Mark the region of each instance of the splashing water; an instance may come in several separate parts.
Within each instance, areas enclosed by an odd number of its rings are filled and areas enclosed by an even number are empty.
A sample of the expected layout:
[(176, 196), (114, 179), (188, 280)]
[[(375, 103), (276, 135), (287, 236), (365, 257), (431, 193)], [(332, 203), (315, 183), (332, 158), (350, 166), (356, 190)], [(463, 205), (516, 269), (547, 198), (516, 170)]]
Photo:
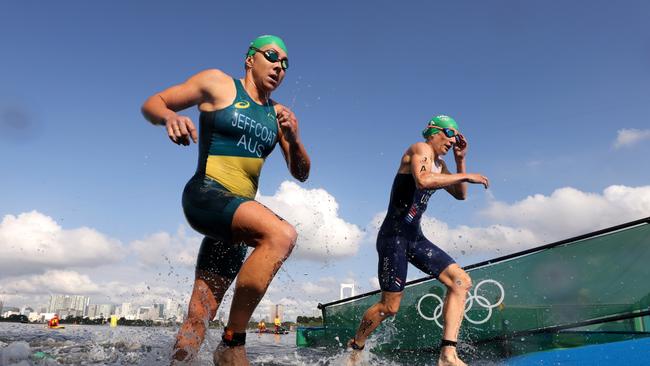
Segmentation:
[[(169, 365), (177, 327), (135, 327), (119, 326), (113, 329), (107, 326), (73, 325), (66, 324), (66, 329), (50, 330), (43, 324), (0, 323), (0, 365), (67, 365), (76, 364), (123, 365)], [(247, 354), (252, 365), (262, 365), (277, 366), (283, 365), (326, 366), (350, 365), (350, 352), (343, 349), (307, 348), (295, 348), (295, 333), (281, 335), (249, 333), (247, 337)], [(431, 355), (417, 358), (407, 355), (387, 356), (363, 351), (354, 366), (375, 365), (379, 366), (420, 365), (435, 365), (437, 360)], [(212, 328), (207, 332), (205, 340), (193, 365), (212, 365), (212, 353), (219, 342), (222, 330)], [(390, 318), (366, 343), (369, 350), (387, 340), (395, 337), (397, 330)]]

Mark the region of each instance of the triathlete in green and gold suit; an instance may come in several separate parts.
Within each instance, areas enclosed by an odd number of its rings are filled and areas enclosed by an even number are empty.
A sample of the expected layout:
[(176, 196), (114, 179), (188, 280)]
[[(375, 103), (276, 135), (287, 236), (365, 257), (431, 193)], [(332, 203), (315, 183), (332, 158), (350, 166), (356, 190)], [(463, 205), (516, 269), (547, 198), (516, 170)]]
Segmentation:
[(275, 147), (278, 137), (278, 130), (275, 110), (269, 101), (264, 104), (258, 104), (250, 98), (239, 80), (233, 80), (237, 94), (232, 104), (222, 109), (209, 112), (201, 112), (199, 134), (199, 159), (196, 173), (188, 182), (183, 193), (183, 206), (186, 218), (193, 228), (206, 236), (202, 243), (197, 261), (197, 268), (210, 271), (229, 278), (234, 279), (242, 264), (248, 248), (244, 243), (238, 244), (232, 243), (231, 227), (234, 214), (240, 204), (249, 200), (253, 200), (257, 191), (259, 176), (265, 159)]
[[(300, 181), (307, 180), (310, 168), (310, 160), (300, 138), (297, 117), (288, 108), (270, 99), (271, 94), (282, 82), (289, 66), (287, 48), (280, 38), (268, 35), (259, 37), (251, 42), (245, 56), (245, 76), (241, 79), (235, 79), (216, 69), (202, 71), (180, 84), (171, 87), (151, 96), (142, 107), (143, 115), (153, 124), (165, 126), (168, 137), (176, 144), (189, 145), (192, 141), (199, 144), (199, 160), (196, 172), (186, 185), (183, 194), (183, 209), (190, 225), (205, 236), (199, 251), (194, 284), (187, 317), (179, 331), (173, 352), (174, 360), (193, 361), (205, 336), (207, 322), (214, 318), (225, 292), (237, 275), (237, 280), (228, 322), (222, 337), (222, 342), (214, 353), (214, 363), (221, 365), (248, 365), (245, 349), (246, 325), (274, 276), (295, 245), (297, 234), (292, 226), (255, 200), (260, 173), (265, 159), (278, 143), (291, 174)], [(198, 132), (190, 118), (176, 112), (196, 105), (201, 112)], [(247, 246), (255, 248), (244, 261)]]

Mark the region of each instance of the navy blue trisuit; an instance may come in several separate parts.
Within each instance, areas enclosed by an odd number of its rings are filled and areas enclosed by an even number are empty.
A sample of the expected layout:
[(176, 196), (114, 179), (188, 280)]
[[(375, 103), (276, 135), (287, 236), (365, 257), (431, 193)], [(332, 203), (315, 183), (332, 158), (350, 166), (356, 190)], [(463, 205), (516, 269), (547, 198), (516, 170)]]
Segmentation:
[(376, 244), (379, 257), (378, 270), (379, 283), (382, 291), (397, 292), (403, 291), (406, 282), (407, 268), (409, 262), (422, 271), (437, 278), (442, 271), (455, 262), (448, 254), (427, 239), (422, 232), (420, 224), (420, 219), (427, 206), (429, 198), (436, 191), (431, 189), (417, 189), (414, 178), (411, 173), (405, 174), (398, 173), (395, 177), (392, 187), (388, 211), (379, 231)]

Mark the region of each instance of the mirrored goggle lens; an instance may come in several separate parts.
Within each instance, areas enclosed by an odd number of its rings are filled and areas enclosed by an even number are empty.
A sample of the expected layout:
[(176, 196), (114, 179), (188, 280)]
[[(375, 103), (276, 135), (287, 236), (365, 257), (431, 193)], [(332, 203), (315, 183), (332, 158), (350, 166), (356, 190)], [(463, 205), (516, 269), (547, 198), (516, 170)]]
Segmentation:
[(279, 60), (279, 54), (274, 50), (268, 50), (263, 53), (266, 59), (270, 62), (274, 63), (280, 61), (281, 68), (285, 70), (288, 69), (288, 59), (285, 58), (281, 60)]
[(263, 53), (266, 59), (271, 62), (277, 62), (279, 58), (279, 56), (277, 52), (273, 50), (268, 50)]
[(455, 132), (456, 131), (454, 131), (450, 129), (444, 128), (443, 131), (448, 138), (450, 138), (456, 136), (457, 136)]

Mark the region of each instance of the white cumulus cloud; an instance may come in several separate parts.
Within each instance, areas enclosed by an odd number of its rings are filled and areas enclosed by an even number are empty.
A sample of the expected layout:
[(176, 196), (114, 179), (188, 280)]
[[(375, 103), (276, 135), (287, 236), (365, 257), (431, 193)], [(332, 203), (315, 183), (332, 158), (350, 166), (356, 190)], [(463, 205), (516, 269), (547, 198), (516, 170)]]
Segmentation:
[(39, 275), (24, 276), (3, 280), (0, 284), (0, 294), (20, 293), (25, 294), (45, 294), (49, 293), (64, 294), (95, 294), (100, 291), (100, 287), (89, 278), (89, 276), (73, 271), (55, 270), (51, 270)]
[(602, 193), (590, 193), (567, 187), (558, 189), (548, 196), (539, 194), (527, 197), (520, 201), (511, 204), (495, 201), (483, 212), (484, 216), (495, 222), (507, 225), (511, 225), (529, 230), (544, 241), (553, 241), (589, 232), (649, 216), (650, 212), (650, 186), (630, 187), (619, 185), (613, 185), (604, 189)]
[(302, 291), (307, 295), (320, 295), (325, 294), (331, 292), (331, 288), (321, 286), (310, 281), (300, 284), (300, 286)]
[(617, 131), (617, 137), (613, 145), (616, 148), (620, 148), (628, 146), (632, 146), (644, 140), (650, 140), (650, 129), (643, 130), (635, 129), (622, 129)]
[(189, 300), (190, 287), (181, 290), (162, 284), (156, 284), (139, 281), (135, 282), (123, 282), (119, 281), (99, 282), (92, 279), (90, 275), (70, 270), (49, 270), (42, 274), (10, 277), (0, 280), (0, 299), (16, 305), (37, 299), (44, 306), (49, 300), (50, 295), (78, 295), (89, 296), (92, 304), (110, 303), (117, 304), (128, 302), (138, 305), (150, 305), (154, 303), (160, 303), (170, 299), (185, 303)]
[(73, 229), (65, 229), (58, 225), (54, 219), (37, 211), (32, 211), (15, 215), (5, 215), (0, 223), (0, 275), (16, 275), (34, 273), (40, 273), (48, 269), (58, 269), (70, 267), (94, 267), (99, 265), (113, 263), (121, 259), (125, 252), (120, 242), (88, 227), (84, 227)]
[(160, 265), (182, 266), (188, 268), (194, 268), (198, 252), (202, 238), (195, 235), (188, 235), (184, 226), (180, 226), (175, 235), (172, 235), (166, 232), (159, 232), (148, 236), (141, 240), (133, 241), (130, 245), (131, 249), (136, 253), (140, 262), (146, 266), (152, 267), (156, 267)]
[(262, 203), (267, 206), (294, 226), (299, 234), (298, 242), (293, 252), (292, 257), (300, 259), (306, 259), (322, 261), (338, 257), (352, 256), (356, 254), (363, 236), (362, 232), (359, 227), (340, 218), (338, 212), (339, 205), (334, 197), (323, 189), (305, 189), (292, 182), (284, 181), (273, 196), (258, 195), (257, 199)]

